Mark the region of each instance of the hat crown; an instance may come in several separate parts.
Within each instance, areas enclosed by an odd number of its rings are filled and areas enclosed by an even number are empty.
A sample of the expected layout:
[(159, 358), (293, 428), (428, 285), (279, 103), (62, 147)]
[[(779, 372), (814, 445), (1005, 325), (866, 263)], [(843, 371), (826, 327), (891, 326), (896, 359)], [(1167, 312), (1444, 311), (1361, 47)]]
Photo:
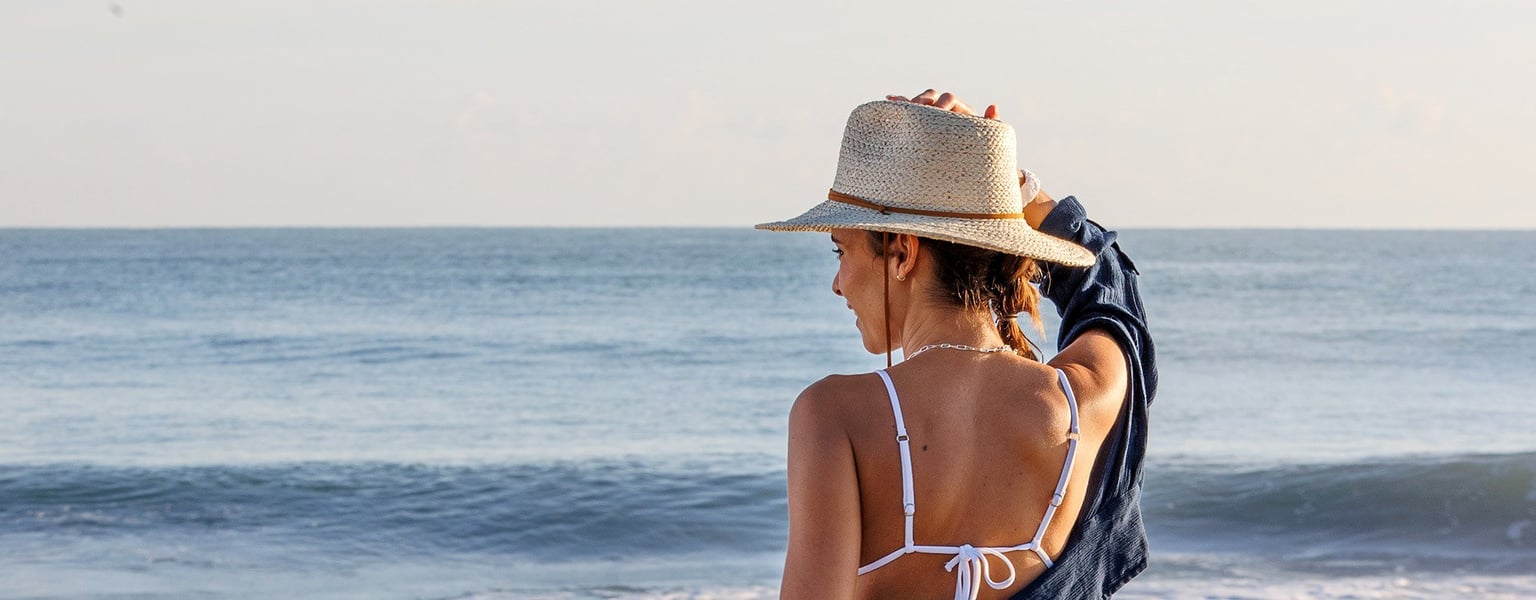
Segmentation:
[(882, 205), (900, 208), (963, 213), (1005, 214), (1022, 212), (1023, 203), (1016, 160), (1016, 137), (1012, 127), (1000, 121), (975, 117), (910, 102), (875, 101), (853, 109), (845, 128), (833, 190)]

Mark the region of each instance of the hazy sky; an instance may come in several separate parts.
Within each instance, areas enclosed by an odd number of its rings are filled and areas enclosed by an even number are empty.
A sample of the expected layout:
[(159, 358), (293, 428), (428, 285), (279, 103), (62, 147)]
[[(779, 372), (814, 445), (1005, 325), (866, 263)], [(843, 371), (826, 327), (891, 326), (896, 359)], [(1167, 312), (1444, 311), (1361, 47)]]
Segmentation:
[(1103, 222), (1125, 227), (1289, 227), (1536, 228), (1536, 70), (1536, 2), (1163, 1), (1097, 2), (838, 3), (826, 1), (575, 2), (335, 1), (136, 1), (5, 0), (0, 6), (0, 226), (371, 225), (743, 225), (790, 216), (823, 199), (833, 174), (843, 122), (851, 107), (887, 93), (949, 88), (978, 106), (993, 102), (1019, 131), (1021, 159), (1054, 195), (1077, 194)]

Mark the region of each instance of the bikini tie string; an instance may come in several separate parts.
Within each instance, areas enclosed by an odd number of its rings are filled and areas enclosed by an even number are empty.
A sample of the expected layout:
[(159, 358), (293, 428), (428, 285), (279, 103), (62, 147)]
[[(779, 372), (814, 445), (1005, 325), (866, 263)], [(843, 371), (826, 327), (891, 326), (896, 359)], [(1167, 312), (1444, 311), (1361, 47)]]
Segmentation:
[[(977, 549), (967, 543), (958, 547), (955, 557), (945, 564), (945, 571), (955, 571), (958, 566), (955, 594), (955, 600), (975, 600), (979, 597), (980, 585), (984, 580), (992, 589), (1001, 590), (1012, 585), (1016, 577), (1015, 567), (1003, 552), (987, 548)], [(990, 579), (988, 555), (997, 557), (1007, 567), (1009, 574), (1006, 580), (1000, 582)]]

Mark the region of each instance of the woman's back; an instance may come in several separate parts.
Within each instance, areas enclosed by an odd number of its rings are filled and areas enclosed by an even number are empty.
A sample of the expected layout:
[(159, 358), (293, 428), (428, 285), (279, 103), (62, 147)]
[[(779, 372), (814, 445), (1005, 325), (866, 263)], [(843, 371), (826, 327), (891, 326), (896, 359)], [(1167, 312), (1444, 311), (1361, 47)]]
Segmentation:
[[(944, 349), (932, 351), (888, 370), (899, 400), (909, 440), (915, 505), (913, 543), (935, 546), (1014, 547), (1033, 540), (1064, 471), (1072, 414), (1055, 369), (1010, 353), (985, 354)], [(820, 384), (827, 399), (840, 398), (835, 414), (848, 435), (857, 474), (861, 527), (860, 565), (868, 565), (904, 547), (903, 483), (895, 420), (886, 388), (876, 374), (829, 378)], [(858, 578), (857, 596), (873, 598), (908, 597), (942, 597), (953, 592), (956, 576), (944, 572), (954, 554), (908, 553)], [(1110, 423), (1100, 423), (1104, 402), (1089, 398), (1092, 415), (1084, 414), (1083, 431), (1064, 498), (1045, 530), (1041, 546), (1048, 556), (1055, 556), (1065, 544), (1078, 514), (1093, 458), (1118, 408), (1109, 406)], [(1013, 584), (999, 591), (982, 584), (983, 597), (1004, 597), (1024, 587), (1047, 568), (1035, 553), (1025, 550), (1005, 553), (1018, 572)], [(987, 556), (991, 580), (1006, 580), (1009, 568), (997, 556)]]

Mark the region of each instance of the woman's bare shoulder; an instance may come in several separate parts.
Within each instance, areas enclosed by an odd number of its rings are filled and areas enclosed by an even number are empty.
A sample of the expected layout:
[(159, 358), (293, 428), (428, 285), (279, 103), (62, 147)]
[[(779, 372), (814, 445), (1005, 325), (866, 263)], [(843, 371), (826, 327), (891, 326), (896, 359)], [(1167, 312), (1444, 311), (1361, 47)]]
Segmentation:
[(855, 404), (877, 392), (883, 393), (883, 385), (877, 375), (873, 373), (851, 375), (836, 374), (827, 376), (813, 383), (804, 389), (795, 400), (791, 414), (819, 415), (825, 417), (837, 416), (849, 410), (851, 404)]

